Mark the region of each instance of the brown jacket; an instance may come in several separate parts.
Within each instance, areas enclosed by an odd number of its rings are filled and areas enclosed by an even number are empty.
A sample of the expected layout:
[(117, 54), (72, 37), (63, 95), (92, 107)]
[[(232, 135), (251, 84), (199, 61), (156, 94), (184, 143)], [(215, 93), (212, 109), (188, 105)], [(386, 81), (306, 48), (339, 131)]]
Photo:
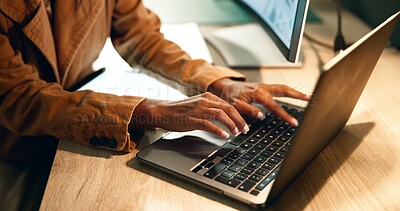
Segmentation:
[(78, 7), (77, 1), (67, 1), (55, 0), (52, 6), (53, 15), (50, 20), (43, 0), (0, 0), (0, 7), (0, 157), (12, 157), (24, 155), (20, 149), (30, 145), (28, 136), (50, 135), (62, 139), (74, 140), (82, 144), (122, 151), (131, 151), (135, 145), (131, 140), (127, 128), (131, 115), (137, 104), (144, 99), (140, 97), (128, 96), (121, 97), (89, 91), (69, 92), (65, 90), (72, 86), (94, 71), (91, 66), (98, 56), (107, 38), (110, 37), (119, 54), (131, 65), (139, 65), (199, 92), (204, 92), (212, 82), (225, 77), (244, 77), (240, 74), (225, 68), (211, 66), (202, 60), (193, 60), (176, 45), (164, 39), (159, 31), (160, 21), (154, 14), (145, 8), (140, 0), (82, 0)]

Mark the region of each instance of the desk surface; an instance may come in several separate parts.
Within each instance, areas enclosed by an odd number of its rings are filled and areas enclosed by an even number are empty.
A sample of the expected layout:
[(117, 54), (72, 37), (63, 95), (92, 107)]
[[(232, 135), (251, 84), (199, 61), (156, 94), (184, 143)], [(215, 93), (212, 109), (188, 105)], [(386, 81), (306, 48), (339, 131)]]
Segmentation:
[[(394, 49), (387, 48), (380, 59), (348, 123), (338, 135), (294, 181), (273, 204), (270, 208), (282, 210), (334, 210), (364, 209), (378, 210), (387, 209), (392, 210), (400, 208), (398, 201), (400, 197), (400, 143), (398, 137), (400, 133), (400, 110), (398, 106), (400, 102), (400, 52)], [(61, 140), (57, 152), (41, 206), (41, 210), (199, 210), (242, 210), (251, 209), (247, 205), (197, 186), (148, 166), (139, 163), (135, 158), (135, 153), (126, 154), (87, 147), (68, 141)], [(311, 91), (318, 76), (318, 56), (324, 63), (332, 57), (330, 50), (315, 46), (306, 39), (303, 44), (305, 59), (304, 67), (299, 69), (279, 69), (243, 70), (250, 80), (261, 80), (266, 83), (283, 83), (306, 92)], [(326, 30), (322, 30), (320, 25), (307, 26), (306, 32), (320, 31), (319, 38), (326, 41), (331, 34)], [(160, 135), (159, 131), (148, 131), (138, 149), (155, 140)], [(318, 9), (324, 10), (323, 6)]]

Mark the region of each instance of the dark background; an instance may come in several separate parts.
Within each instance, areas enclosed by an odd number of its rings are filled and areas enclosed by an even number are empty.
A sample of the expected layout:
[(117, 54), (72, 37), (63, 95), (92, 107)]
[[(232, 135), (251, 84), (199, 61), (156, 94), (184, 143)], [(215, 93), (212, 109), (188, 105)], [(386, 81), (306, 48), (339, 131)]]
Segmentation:
[[(368, 24), (372, 27), (375, 27), (385, 20), (391, 15), (400, 10), (400, 0), (341, 0), (341, 4), (345, 6), (362, 19)], [(397, 47), (400, 51), (400, 23), (398, 23), (393, 34), (391, 38), (391, 43)], [(346, 20), (341, 20), (344, 21)]]

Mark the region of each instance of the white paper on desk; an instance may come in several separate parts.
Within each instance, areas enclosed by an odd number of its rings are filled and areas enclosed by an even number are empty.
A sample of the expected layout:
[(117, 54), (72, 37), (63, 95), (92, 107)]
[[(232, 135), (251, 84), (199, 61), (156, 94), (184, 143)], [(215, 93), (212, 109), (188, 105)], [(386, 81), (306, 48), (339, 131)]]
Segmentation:
[(99, 76), (99, 78), (94, 80), (83, 87), (79, 90), (89, 89), (97, 92), (113, 94), (120, 96), (138, 96), (155, 99), (166, 100), (182, 100), (188, 97), (183, 94), (174, 88), (151, 77), (143, 73), (132, 71), (125, 71), (118, 80), (114, 81), (115, 82), (108, 81), (107, 85), (97, 82), (102, 82), (106, 78), (110, 71), (106, 71), (106, 72)]

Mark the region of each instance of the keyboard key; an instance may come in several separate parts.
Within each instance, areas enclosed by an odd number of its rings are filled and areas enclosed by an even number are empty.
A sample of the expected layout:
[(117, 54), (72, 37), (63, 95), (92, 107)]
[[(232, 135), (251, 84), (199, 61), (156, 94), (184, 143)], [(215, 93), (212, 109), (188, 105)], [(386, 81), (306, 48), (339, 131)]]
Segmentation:
[(258, 143), (268, 145), (273, 142), (272, 141), (272, 140), (264, 138), (265, 139), (260, 140), (260, 142)]
[(238, 189), (243, 191), (247, 192), (256, 185), (256, 183), (250, 180), (246, 180), (243, 184), (239, 185)]
[(288, 137), (289, 138), (293, 136), (294, 134), (294, 132), (290, 131), (284, 131), (286, 132), (282, 133), (282, 136)]
[(258, 155), (261, 151), (261, 150), (253, 148), (252, 148), (247, 152), (250, 154), (254, 155)]
[(236, 137), (231, 141), (229, 142), (230, 144), (238, 146), (239, 145), (245, 141), (248, 137), (247, 135), (242, 134)]
[(209, 161), (205, 160), (201, 162), (200, 166), (205, 167)]
[(250, 138), (245, 141), (253, 145), (254, 144), (258, 142), (260, 140), (258, 139), (254, 138)]
[(258, 195), (260, 191), (253, 189), (255, 190), (253, 190), (249, 193), (256, 196)]
[(254, 147), (255, 149), (264, 150), (265, 149), (267, 145), (258, 143), (258, 145), (257, 143)]
[(269, 122), (267, 125), (276, 126), (280, 124), (281, 122), (280, 117), (279, 119), (275, 119)]
[(214, 180), (216, 180), (223, 183), (228, 185), (232, 187), (237, 187), (241, 182), (239, 180), (233, 179), (229, 179), (225, 177), (219, 176)]
[(253, 161), (252, 161), (245, 167), (253, 168), (254, 169), (258, 168), (261, 164), (261, 163)]
[(263, 168), (270, 170), (272, 170), (275, 166), (276, 165), (267, 162), (263, 164), (262, 167)]
[(214, 154), (212, 155), (211, 156), (207, 158), (207, 160), (212, 161), (218, 156), (215, 154)]
[(273, 155), (276, 157), (282, 159), (284, 158), (284, 154), (280, 152), (277, 152)]
[(227, 165), (231, 165), (232, 164), (234, 160), (226, 158), (225, 158), (220, 161), (220, 162)]
[(280, 151), (284, 153), (286, 153), (288, 150), (289, 149), (285, 146), (281, 148)]
[(252, 174), (254, 171), (254, 169), (252, 168), (244, 167), (241, 171), (241, 173), (248, 175)]
[(246, 142), (242, 144), (241, 147), (245, 149), (248, 149), (252, 147), (253, 145), (253, 144)]
[(282, 142), (286, 142), (289, 141), (289, 138), (282, 136), (281, 136), (277, 139)]
[(269, 114), (265, 117), (268, 118), (270, 118), (270, 120), (277, 118), (277, 116), (271, 113), (267, 113)]
[(191, 171), (196, 173), (202, 169), (204, 168), (200, 166), (198, 166), (196, 167)]
[(302, 117), (303, 111), (300, 111), (296, 109), (293, 109), (293, 111), (291, 111), (292, 116), (299, 118)]
[(273, 153), (267, 150), (265, 150), (261, 152), (260, 155), (267, 158), (271, 157), (273, 154)]
[(258, 174), (264, 176), (268, 174), (269, 172), (269, 170), (263, 168), (259, 168), (256, 172)]
[(272, 178), (268, 177), (267, 177), (260, 183), (259, 184), (255, 189), (260, 190), (260, 191), (264, 189), (272, 180)]
[(244, 159), (239, 159), (238, 162), (237, 160), (235, 164), (242, 166), (246, 166), (244, 165), (248, 164), (249, 161)]
[(270, 130), (263, 128), (258, 131), (258, 132), (264, 134), (265, 136), (268, 132), (269, 133)]
[(272, 145), (268, 146), (266, 150), (271, 151), (269, 152), (274, 152), (278, 151), (279, 148), (274, 146), (270, 146)]
[(239, 171), (242, 167), (242, 166), (236, 164), (232, 164), (228, 169), (235, 172)]
[(277, 136), (278, 136), (285, 130), (281, 130), (277, 128), (275, 129), (270, 133), (273, 134)]
[(233, 152), (229, 154), (229, 156), (228, 154), (226, 158), (228, 158), (234, 160), (235, 160), (240, 157), (240, 154), (236, 153), (237, 152)]
[(264, 137), (264, 134), (260, 133), (257, 133), (253, 135), (252, 138), (260, 139)]
[(221, 176), (228, 177), (226, 178), (231, 178), (234, 174), (235, 172), (228, 170), (226, 170), (222, 172)]
[(229, 153), (230, 152), (228, 152), (224, 150), (220, 150), (222, 149), (219, 150), (214, 154), (220, 157), (223, 157)]
[(232, 144), (231, 145), (228, 141), (228, 143), (224, 144), (221, 149), (226, 151), (229, 152), (230, 152), (236, 148), (236, 146)]
[(276, 126), (270, 125), (266, 125), (264, 128), (270, 131)]
[(249, 161), (253, 159), (255, 156), (251, 154), (247, 153), (243, 155), (242, 156), (241, 158)]
[(277, 129), (284, 131), (288, 129), (290, 126), (285, 124), (282, 124), (278, 126)]
[(284, 145), (284, 142), (276, 141), (271, 144), (277, 147), (280, 147)]
[(291, 127), (287, 130), (293, 133), (295, 133), (297, 129), (297, 127)]
[(209, 168), (208, 169), (212, 167), (214, 164), (213, 162), (208, 162), (205, 166), (205, 168)]
[(259, 182), (262, 178), (260, 175), (254, 174), (250, 176), (249, 179), (255, 182)]
[(267, 158), (262, 156), (258, 156), (253, 160), (260, 163), (264, 163), (267, 159)]
[(284, 104), (282, 105), (280, 105), (285, 111), (289, 113), (293, 108), (289, 107), (287, 106), (289, 105)]
[(275, 179), (276, 176), (280, 169), (278, 168), (276, 168), (273, 172), (268, 175), (264, 180), (257, 185), (256, 189), (261, 191), (262, 190), (274, 179)]
[(205, 176), (209, 178), (213, 178), (224, 170), (227, 166), (227, 165), (220, 163), (217, 164), (205, 173), (204, 176)]
[(243, 173), (239, 172), (234, 176), (234, 179), (241, 181), (243, 181), (249, 176)]
[(265, 136), (265, 138), (271, 140), (275, 140), (277, 136), (273, 134), (267, 134), (269, 135)]
[(233, 151), (239, 154), (243, 154), (246, 153), (247, 150), (243, 148), (240, 147), (234, 150), (236, 151)]
[(251, 125), (250, 128), (250, 129), (247, 134), (252, 134), (256, 132), (259, 128), (263, 126), (263, 123), (261, 121), (257, 121), (257, 122)]
[(272, 157), (267, 161), (274, 164), (280, 164), (278, 163), (282, 160), (281, 159), (273, 157)]

